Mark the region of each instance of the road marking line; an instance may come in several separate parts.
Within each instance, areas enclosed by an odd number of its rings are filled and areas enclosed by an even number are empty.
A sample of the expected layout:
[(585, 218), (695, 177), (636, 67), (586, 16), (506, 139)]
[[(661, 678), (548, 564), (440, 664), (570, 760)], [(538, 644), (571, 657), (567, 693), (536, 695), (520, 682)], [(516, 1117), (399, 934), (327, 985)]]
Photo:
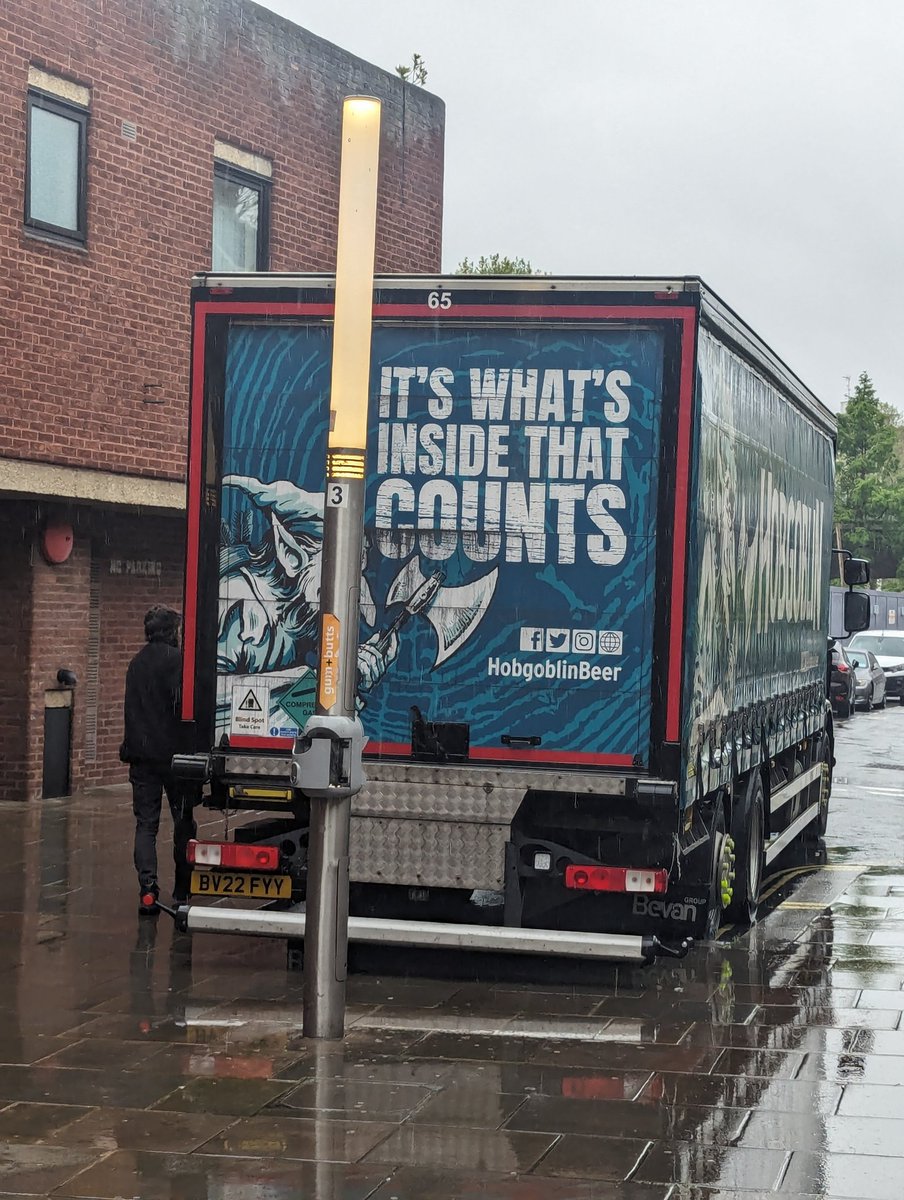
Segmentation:
[(874, 788), (863, 787), (855, 789), (841, 784), (838, 788), (833, 789), (833, 794), (845, 793), (849, 795), (880, 795), (904, 797), (904, 790), (898, 789)]
[(874, 862), (872, 863), (835, 863), (825, 864), (817, 869), (829, 871), (865, 871), (879, 868), (884, 869), (890, 869), (894, 871), (894, 868), (889, 868), (889, 863)]

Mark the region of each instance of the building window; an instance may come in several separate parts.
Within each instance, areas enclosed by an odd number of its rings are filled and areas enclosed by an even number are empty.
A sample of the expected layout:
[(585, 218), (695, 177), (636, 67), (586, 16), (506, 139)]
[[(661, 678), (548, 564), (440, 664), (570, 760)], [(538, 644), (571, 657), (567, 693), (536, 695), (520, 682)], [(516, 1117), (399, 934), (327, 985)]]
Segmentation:
[(61, 99), (29, 90), (27, 111), (28, 123), (25, 216), (25, 225), (81, 243), (86, 239), (87, 110), (68, 103)]
[(213, 233), (212, 244), (212, 270), (224, 272), (265, 271), (268, 263), (269, 181), (265, 178), (223, 162), (216, 162), (214, 174)]

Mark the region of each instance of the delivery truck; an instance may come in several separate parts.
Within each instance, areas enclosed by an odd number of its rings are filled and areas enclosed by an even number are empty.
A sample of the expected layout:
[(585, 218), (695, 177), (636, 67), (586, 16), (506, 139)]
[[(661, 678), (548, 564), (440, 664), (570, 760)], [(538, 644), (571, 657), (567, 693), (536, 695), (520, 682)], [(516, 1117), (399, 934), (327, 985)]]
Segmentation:
[[(835, 432), (833, 416), (751, 329), (698, 278), (558, 278), (546, 277), (378, 277), (375, 283), (358, 689), (368, 783), (353, 801), (350, 859), (352, 938), (575, 952), (641, 958), (755, 917), (763, 871), (797, 838), (814, 847), (826, 829), (834, 756), (826, 683)], [(228, 822), (228, 838), (194, 844), (189, 928), (254, 929), (260, 914), (205, 903), (223, 896), (264, 903), (269, 913), (304, 911), (309, 802), (289, 778), (293, 747), (315, 705), (323, 510), (334, 501), (324, 486), (334, 282), (328, 275), (200, 275), (194, 280), (183, 689), (186, 753), (176, 761), (180, 778)], [(858, 593), (848, 593), (848, 629), (866, 624)], [(867, 565), (850, 560), (845, 580), (866, 582)]]

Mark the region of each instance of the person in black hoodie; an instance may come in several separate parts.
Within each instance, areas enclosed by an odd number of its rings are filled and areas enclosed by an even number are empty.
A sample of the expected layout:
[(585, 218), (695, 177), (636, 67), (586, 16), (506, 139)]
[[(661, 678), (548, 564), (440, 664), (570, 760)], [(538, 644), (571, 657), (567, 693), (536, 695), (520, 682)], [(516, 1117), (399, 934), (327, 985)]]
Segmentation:
[(128, 763), (136, 824), (134, 859), (140, 889), (139, 914), (154, 915), (158, 912), (157, 837), (164, 791), (167, 797), (173, 821), (173, 848), (175, 868), (174, 903), (187, 900), (189, 872), (186, 856), (187, 842), (197, 834), (189, 799), (178, 790), (172, 771), (172, 758), (179, 748), (181, 656), (178, 646), (180, 614), (158, 605), (148, 611), (143, 622), (147, 644), (132, 660), (127, 671), (124, 704), (125, 737), (120, 752), (121, 760)]

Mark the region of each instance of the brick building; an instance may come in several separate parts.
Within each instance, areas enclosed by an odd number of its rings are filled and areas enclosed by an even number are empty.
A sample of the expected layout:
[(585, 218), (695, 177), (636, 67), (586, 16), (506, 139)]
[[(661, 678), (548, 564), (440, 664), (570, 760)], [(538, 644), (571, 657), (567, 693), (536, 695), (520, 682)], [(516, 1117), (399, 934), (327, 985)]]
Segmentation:
[(387, 271), (439, 270), (442, 209), (443, 105), (437, 98), (245, 0), (4, 0), (0, 17), (0, 571), (6, 597), (6, 618), (0, 625), (0, 799), (24, 799), (125, 778), (118, 756), (124, 667), (142, 642), (141, 617), (151, 602), (181, 605), (185, 440), (188, 368), (188, 283), (193, 272), (211, 268), (331, 271), (335, 246), (341, 99), (352, 92), (375, 95), (384, 100), (377, 269)]

